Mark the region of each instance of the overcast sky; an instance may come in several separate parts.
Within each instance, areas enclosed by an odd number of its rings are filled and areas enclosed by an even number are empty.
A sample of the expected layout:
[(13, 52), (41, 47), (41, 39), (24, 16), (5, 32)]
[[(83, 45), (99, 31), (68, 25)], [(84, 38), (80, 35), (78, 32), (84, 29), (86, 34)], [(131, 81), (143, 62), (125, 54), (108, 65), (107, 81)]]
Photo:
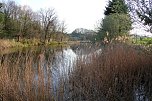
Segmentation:
[[(67, 26), (67, 32), (72, 32), (74, 29), (79, 28), (84, 28), (94, 30), (99, 22), (101, 21), (104, 16), (104, 13), (105, 7), (108, 3), (109, 0), (13, 0), (16, 2), (21, 5), (27, 5), (31, 7), (34, 11), (37, 11), (41, 9), (39, 8), (54, 8), (57, 14), (60, 21), (65, 21), (65, 22)], [(131, 31), (132, 34), (147, 35), (148, 35), (152, 36), (152, 34), (146, 32), (140, 28), (136, 28)], [(8, 1), (6, 0), (0, 0), (1, 1)]]
[(94, 30), (97, 23), (100, 20), (104, 17), (104, 15), (103, 13), (108, 0), (14, 0), (19, 4), (24, 5), (28, 5), (35, 11), (39, 10), (41, 8), (46, 8), (51, 7), (49, 8), (54, 8), (59, 18), (59, 20), (64, 20), (67, 26), (67, 31), (70, 32), (77, 28), (85, 28)]

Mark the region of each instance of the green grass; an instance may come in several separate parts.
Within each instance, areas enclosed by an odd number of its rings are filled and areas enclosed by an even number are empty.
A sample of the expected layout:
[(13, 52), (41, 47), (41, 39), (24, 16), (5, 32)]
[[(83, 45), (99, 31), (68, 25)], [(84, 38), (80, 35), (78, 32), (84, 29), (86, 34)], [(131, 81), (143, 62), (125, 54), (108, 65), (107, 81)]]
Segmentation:
[(45, 45), (43, 41), (42, 43), (39, 39), (24, 39), (19, 42), (15, 41), (17, 40), (11, 39), (0, 39), (0, 50), (9, 48), (22, 47), (28, 47), (32, 46), (47, 45), (56, 46), (61, 45), (65, 45), (68, 43), (66, 42), (60, 42), (56, 41), (46, 42)]
[(133, 39), (133, 43), (140, 45), (152, 45), (152, 38), (151, 38), (145, 37), (147, 38), (141, 38)]
[(21, 41), (21, 43), (27, 46), (37, 46), (41, 44), (41, 41), (38, 39), (25, 39)]

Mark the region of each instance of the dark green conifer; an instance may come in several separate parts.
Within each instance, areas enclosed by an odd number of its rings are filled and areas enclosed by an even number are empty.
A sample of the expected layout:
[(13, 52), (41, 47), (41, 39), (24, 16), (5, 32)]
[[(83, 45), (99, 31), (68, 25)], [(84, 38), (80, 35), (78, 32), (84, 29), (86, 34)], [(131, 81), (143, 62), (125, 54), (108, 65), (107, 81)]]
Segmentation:
[(127, 5), (126, 5), (124, 0), (111, 0), (113, 1), (109, 1), (108, 7), (107, 5), (105, 12), (103, 13), (106, 15), (114, 14), (112, 13), (126, 14), (128, 13), (128, 9)]

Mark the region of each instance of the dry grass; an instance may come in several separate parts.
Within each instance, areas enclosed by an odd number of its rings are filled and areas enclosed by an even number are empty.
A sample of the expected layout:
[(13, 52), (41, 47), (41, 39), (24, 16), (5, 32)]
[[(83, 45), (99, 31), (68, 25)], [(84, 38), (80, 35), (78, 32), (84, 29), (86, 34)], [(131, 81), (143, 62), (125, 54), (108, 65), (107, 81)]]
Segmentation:
[(50, 53), (45, 54), (46, 50), (42, 50), (38, 52), (36, 51), (26, 51), (13, 53), (8, 55), (4, 55), (0, 57), (0, 101), (60, 101), (143, 101), (141, 100), (136, 100), (142, 97), (149, 100), (147, 101), (152, 101), (152, 55), (148, 54), (144, 54), (146, 53), (126, 45), (109, 45), (99, 54), (94, 54), (88, 57), (91, 62), (85, 62), (89, 60), (86, 58), (80, 59), (78, 60), (73, 72), (69, 74), (69, 81), (64, 81), (64, 79), (59, 80), (59, 85), (58, 89), (54, 94), (53, 87), (53, 80), (50, 68), (53, 60), (53, 55)]
[(103, 52), (99, 55), (92, 55), (91, 59), (92, 61), (93, 62), (89, 63), (86, 64), (86, 59), (79, 60), (76, 67), (75, 66), (75, 71), (73, 75), (71, 77), (71, 81), (73, 85), (73, 97), (75, 97), (80, 101), (133, 101), (143, 101), (147, 99), (150, 101), (152, 100), (152, 63), (151, 58), (152, 60), (152, 55), (145, 54), (145, 53), (140, 50), (136, 50), (130, 46), (117, 44), (119, 45), (110, 45), (103, 50)]
[[(0, 59), (1, 60), (0, 71), (0, 101), (53, 101), (51, 84), (51, 78), (50, 73), (46, 74), (44, 71), (44, 68), (40, 65), (43, 65), (41, 61), (43, 61), (43, 54), (37, 53), (40, 54), (35, 57), (31, 55), (33, 55), (33, 53), (28, 51), (26, 52), (19, 52), (11, 55), (11, 54), (7, 56), (7, 55)], [(47, 76), (47, 82), (44, 81), (46, 81), (44, 77), (45, 76)], [(35, 61), (37, 62), (34, 62)]]
[(6, 48), (19, 47), (17, 46), (21, 47), (25, 46), (21, 43), (19, 42), (14, 41), (16, 40), (4, 39), (0, 39), (0, 50), (6, 49)]

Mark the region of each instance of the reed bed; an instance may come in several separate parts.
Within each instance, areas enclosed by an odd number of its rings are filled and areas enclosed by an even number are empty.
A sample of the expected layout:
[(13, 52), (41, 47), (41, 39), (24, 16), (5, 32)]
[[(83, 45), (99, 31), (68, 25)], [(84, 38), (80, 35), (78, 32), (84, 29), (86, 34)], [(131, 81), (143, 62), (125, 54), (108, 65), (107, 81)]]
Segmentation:
[(105, 47), (100, 54), (94, 54), (90, 57), (87, 58), (91, 58), (91, 62), (85, 62), (89, 60), (86, 58), (78, 59), (76, 67), (75, 65), (75, 70), (71, 77), (70, 81), (72, 85), (73, 92), (72, 97), (78, 100), (74, 100), (76, 101), (152, 101), (152, 54), (147, 54), (142, 50), (138, 50), (134, 47), (122, 44), (112, 44), (110, 45)]
[[(33, 51), (29, 50), (19, 51), (8, 55), (6, 54), (0, 56), (0, 101), (146, 101), (152, 101), (152, 54), (147, 53), (141, 49), (140, 50), (136, 48), (127, 45), (117, 44), (113, 44), (107, 46), (99, 51), (93, 53), (87, 57), (79, 57), (74, 65), (73, 69), (68, 74), (70, 75), (66, 78), (58, 78), (58, 85), (55, 84), (54, 81), (52, 69), (52, 65), (55, 58), (54, 54), (48, 49), (42, 49), (38, 51)], [(59, 68), (53, 68), (57, 70)]]
[[(34, 56), (35, 53), (28, 51), (24, 52), (19, 52), (7, 55), (3, 55), (0, 60), (1, 60), (0, 71), (0, 101), (52, 101), (54, 100), (53, 95), (51, 85), (51, 74), (47, 72), (44, 71), (44, 68), (42, 65), (45, 65), (41, 62), (45, 59), (44, 58), (43, 54), (39, 53), (38, 54)], [(47, 67), (45, 67), (45, 68), (49, 68)], [(47, 79), (45, 78), (46, 76), (47, 78)]]

